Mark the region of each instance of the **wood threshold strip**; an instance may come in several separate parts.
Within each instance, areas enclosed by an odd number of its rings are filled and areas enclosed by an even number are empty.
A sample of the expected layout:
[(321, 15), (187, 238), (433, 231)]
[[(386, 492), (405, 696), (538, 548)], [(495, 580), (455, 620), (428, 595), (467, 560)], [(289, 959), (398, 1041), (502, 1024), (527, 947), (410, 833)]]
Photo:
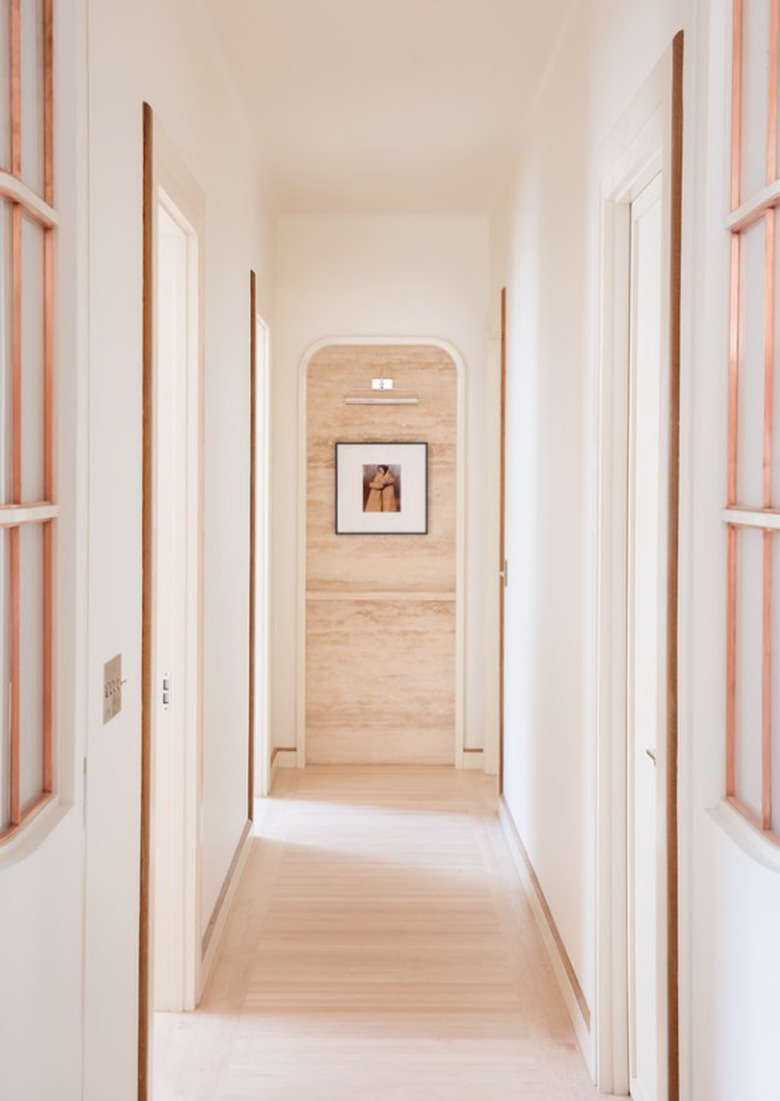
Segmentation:
[(153, 498), (154, 334), (154, 158), (153, 143), (154, 117), (149, 103), (143, 103), (143, 275), (142, 400), (143, 404), (142, 509), (142, 621), (140, 869), (138, 987), (138, 1101), (148, 1101), (150, 1093), (150, 983), (151, 797), (152, 672), (153, 592)]
[(512, 837), (520, 854), (535, 894), (559, 953), (564, 969), (587, 1029), (590, 1033), (591, 1025), (591, 1011), (545, 895), (530, 858), (521, 837), (511, 811), (504, 795), (500, 795), (499, 799), (504, 813), (503, 817), (512, 833)]

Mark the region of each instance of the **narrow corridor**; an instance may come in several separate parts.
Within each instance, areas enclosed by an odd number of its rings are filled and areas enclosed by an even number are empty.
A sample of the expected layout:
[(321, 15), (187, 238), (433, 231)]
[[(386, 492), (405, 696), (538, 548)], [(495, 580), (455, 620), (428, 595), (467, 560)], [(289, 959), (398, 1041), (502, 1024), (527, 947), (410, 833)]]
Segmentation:
[(273, 799), (262, 801), (252, 849), (216, 968), (197, 1013), (156, 1017), (154, 1101), (534, 1101), (579, 1101), (599, 1096), (591, 1085), (542, 943), (495, 816), (495, 782), (481, 774), (438, 768), (319, 768), (279, 773)]

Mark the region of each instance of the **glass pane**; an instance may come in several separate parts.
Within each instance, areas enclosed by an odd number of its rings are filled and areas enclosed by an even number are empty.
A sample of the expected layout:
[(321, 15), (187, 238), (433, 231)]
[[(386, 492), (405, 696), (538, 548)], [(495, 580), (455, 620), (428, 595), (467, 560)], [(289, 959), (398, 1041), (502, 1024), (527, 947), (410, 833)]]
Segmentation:
[(24, 216), (22, 220), (22, 502), (42, 501), (44, 497), (44, 294), (43, 269), (44, 229)]
[(761, 810), (762, 768), (762, 673), (763, 533), (758, 530), (740, 529), (737, 535), (737, 645), (736, 690), (736, 796), (758, 815)]
[(20, 527), (20, 796), (23, 809), (38, 797), (43, 789), (44, 679), (44, 553), (43, 524), (31, 524)]
[(773, 721), (772, 744), (772, 827), (774, 832), (780, 836), (780, 535), (774, 535), (772, 541), (772, 559), (773, 581), (772, 606), (772, 709)]
[(22, 179), (32, 189), (42, 195), (44, 180), (44, 37), (43, 0), (21, 0), (20, 10), (21, 70), (21, 135)]
[(10, 56), (10, 0), (0, 0), (0, 168), (6, 171), (10, 171), (10, 75), (11, 71)]
[(764, 412), (764, 323), (765, 223), (763, 218), (741, 234), (740, 357), (738, 391), (737, 463), (738, 489), (738, 503), (745, 506), (761, 507), (763, 503), (763, 434)]
[(0, 503), (9, 503), (12, 495), (12, 327), (12, 289), (11, 266), (12, 233), (11, 224), (11, 203), (0, 198)]
[(742, 197), (743, 201), (762, 189), (766, 183), (767, 126), (768, 118), (769, 26), (770, 0), (744, 0), (742, 102)]
[(773, 391), (773, 435), (772, 458), (772, 501), (774, 509), (780, 507), (780, 207), (772, 215), (775, 219), (776, 261), (775, 259), (775, 299), (774, 368)]
[(11, 611), (10, 572), (10, 543), (8, 531), (3, 529), (0, 533), (0, 833), (9, 824), (10, 818), (10, 635)]

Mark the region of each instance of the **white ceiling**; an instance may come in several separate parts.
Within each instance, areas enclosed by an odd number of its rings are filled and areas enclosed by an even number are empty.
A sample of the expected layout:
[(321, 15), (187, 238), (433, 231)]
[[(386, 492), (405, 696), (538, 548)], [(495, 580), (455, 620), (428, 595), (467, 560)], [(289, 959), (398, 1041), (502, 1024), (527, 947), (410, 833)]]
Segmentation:
[(205, 0), (213, 25), (247, 114), (281, 213), (477, 213), (485, 210), (492, 190), (514, 152), (519, 125), (540, 81), (571, 0)]

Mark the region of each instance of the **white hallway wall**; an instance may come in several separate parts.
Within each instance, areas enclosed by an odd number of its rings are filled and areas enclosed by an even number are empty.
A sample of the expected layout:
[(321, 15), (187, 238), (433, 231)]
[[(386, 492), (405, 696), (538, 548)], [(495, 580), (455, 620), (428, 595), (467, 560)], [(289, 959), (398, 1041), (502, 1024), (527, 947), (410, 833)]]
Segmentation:
[[(201, 6), (180, 0), (140, 0), (131, 4), (90, 0), (90, 401), (91, 407), (89, 736), (85, 1097), (90, 1101), (121, 1101), (135, 1095), (138, 904), (141, 584), (142, 101), (147, 100), (203, 194), (206, 226), (201, 246), (205, 253), (204, 534), (202, 893), (201, 920), (205, 929), (246, 820), (248, 611), (249, 269), (259, 271), (260, 308), (273, 321), (270, 293), (272, 242), (258, 169), (248, 151), (250, 144)], [(123, 713), (106, 728), (101, 723), (102, 662), (122, 652), (126, 684)]]
[(433, 336), (450, 342), (462, 353), (467, 365), (467, 553), (465, 726), (467, 747), (482, 748), (486, 717), (495, 706), (497, 670), (495, 607), (490, 534), (496, 530), (496, 491), (489, 483), (488, 451), (489, 367), (487, 349), (487, 221), (478, 217), (289, 217), (281, 218), (277, 232), (276, 323), (273, 342), (273, 472), (272, 557), (273, 581), (272, 630), (272, 729), (275, 746), (296, 746), (297, 653), (296, 648), (296, 555), (298, 532), (297, 475), (298, 449), (296, 436), (299, 368), (307, 349), (325, 337)]
[(491, 220), (491, 301), (497, 301), (501, 285), (508, 287), (508, 548), (510, 583), (507, 592), (505, 794), (592, 1012), (596, 1009), (595, 684), (597, 341), (600, 231), (598, 163), (605, 141), (689, 15), (686, 0), (665, 0), (651, 5), (640, 0), (604, 0), (574, 6), (520, 140), (521, 158), (497, 197)]

